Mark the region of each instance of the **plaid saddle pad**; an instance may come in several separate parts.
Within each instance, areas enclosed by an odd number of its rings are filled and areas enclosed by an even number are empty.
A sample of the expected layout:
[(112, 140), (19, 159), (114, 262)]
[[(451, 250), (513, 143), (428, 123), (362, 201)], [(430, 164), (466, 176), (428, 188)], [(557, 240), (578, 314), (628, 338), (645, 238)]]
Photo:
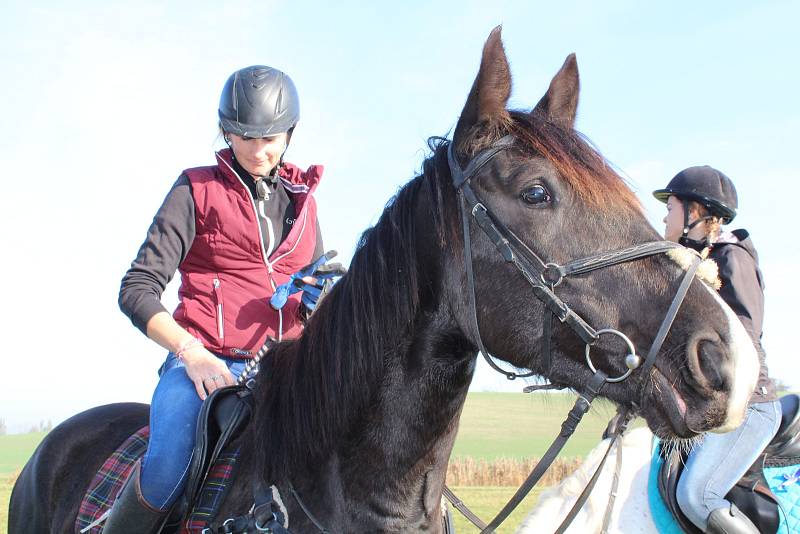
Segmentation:
[(76, 534), (80, 533), (99, 534), (102, 530), (102, 524), (91, 525), (99, 520), (110, 508), (132, 470), (135, 463), (146, 452), (149, 436), (149, 425), (139, 430), (127, 439), (104, 463), (93, 479), (81, 503), (76, 520), (75, 529)]
[[(102, 533), (102, 517), (107, 513), (134, 467), (136, 461), (143, 456), (147, 448), (149, 437), (149, 426), (141, 429), (128, 438), (104, 463), (91, 482), (80, 505), (75, 525), (75, 533), (98, 534)], [(180, 534), (198, 534), (213, 521), (230, 482), (234, 476), (239, 453), (238, 448), (231, 451), (223, 451), (214, 462), (200, 492), (198, 499), (186, 521), (181, 522)]]

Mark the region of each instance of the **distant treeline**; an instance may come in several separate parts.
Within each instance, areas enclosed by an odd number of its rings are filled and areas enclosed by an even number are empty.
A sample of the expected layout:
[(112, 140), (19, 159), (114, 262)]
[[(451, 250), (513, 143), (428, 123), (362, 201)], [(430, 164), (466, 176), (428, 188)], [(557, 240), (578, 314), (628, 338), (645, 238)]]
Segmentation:
[[(45, 432), (46, 433), (50, 431), (53, 427), (52, 420), (47, 420), (46, 422), (43, 420), (36, 425), (32, 425), (27, 431), (29, 433)], [(6, 435), (8, 431), (7, 425), (5, 419), (0, 418), (0, 436)]]

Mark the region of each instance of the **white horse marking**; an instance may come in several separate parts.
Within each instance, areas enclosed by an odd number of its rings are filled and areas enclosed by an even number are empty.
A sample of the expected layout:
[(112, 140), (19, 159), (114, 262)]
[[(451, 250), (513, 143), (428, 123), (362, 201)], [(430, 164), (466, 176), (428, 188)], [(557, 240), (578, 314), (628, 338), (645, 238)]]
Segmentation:
[(752, 341), (741, 322), (731, 309), (722, 299), (716, 291), (709, 287), (705, 286), (722, 308), (728, 318), (730, 338), (731, 358), (731, 366), (733, 375), (732, 386), (728, 402), (727, 417), (722, 426), (712, 430), (712, 432), (723, 433), (730, 431), (738, 427), (744, 419), (749, 400), (757, 384), (760, 366), (759, 359)]

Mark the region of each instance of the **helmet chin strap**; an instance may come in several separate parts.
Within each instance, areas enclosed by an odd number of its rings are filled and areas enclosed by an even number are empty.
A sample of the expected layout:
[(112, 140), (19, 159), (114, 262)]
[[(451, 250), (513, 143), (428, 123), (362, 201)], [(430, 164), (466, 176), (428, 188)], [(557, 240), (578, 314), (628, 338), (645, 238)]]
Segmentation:
[(297, 125), (290, 127), (286, 134), (287, 134), (286, 143), (284, 150), (281, 155), (278, 163), (273, 170), (271, 174), (275, 174), (275, 181), (277, 181), (277, 171), (283, 166), (285, 153), (287, 152), (290, 144), (293, 132), (296, 126)]
[(270, 176), (274, 176), (274, 181), (278, 182), (277, 181), (277, 174), (279, 169), (283, 166), (285, 153), (287, 152), (289, 144), (291, 137), (291, 129), (286, 140), (286, 146), (281, 154), (279, 161), (273, 169), (270, 174)]
[(686, 200), (682, 200), (683, 208), (683, 218), (684, 220), (682, 234), (678, 241), (679, 244), (696, 250), (700, 252), (711, 245), (706, 235), (701, 240), (698, 240), (688, 237), (689, 232), (700, 223), (713, 218), (712, 215), (701, 217), (689, 224), (689, 202)]

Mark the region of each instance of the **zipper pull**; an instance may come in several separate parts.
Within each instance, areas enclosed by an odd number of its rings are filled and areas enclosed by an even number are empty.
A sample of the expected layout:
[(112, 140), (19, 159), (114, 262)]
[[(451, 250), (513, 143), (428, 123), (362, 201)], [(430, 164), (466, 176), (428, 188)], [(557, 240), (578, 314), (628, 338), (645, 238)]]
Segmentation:
[(223, 304), (222, 299), (220, 293), (220, 288), (221, 284), (219, 278), (213, 278), (212, 284), (214, 289), (214, 293), (216, 301), (217, 315), (217, 324), (218, 336), (220, 340), (224, 340), (224, 325)]

